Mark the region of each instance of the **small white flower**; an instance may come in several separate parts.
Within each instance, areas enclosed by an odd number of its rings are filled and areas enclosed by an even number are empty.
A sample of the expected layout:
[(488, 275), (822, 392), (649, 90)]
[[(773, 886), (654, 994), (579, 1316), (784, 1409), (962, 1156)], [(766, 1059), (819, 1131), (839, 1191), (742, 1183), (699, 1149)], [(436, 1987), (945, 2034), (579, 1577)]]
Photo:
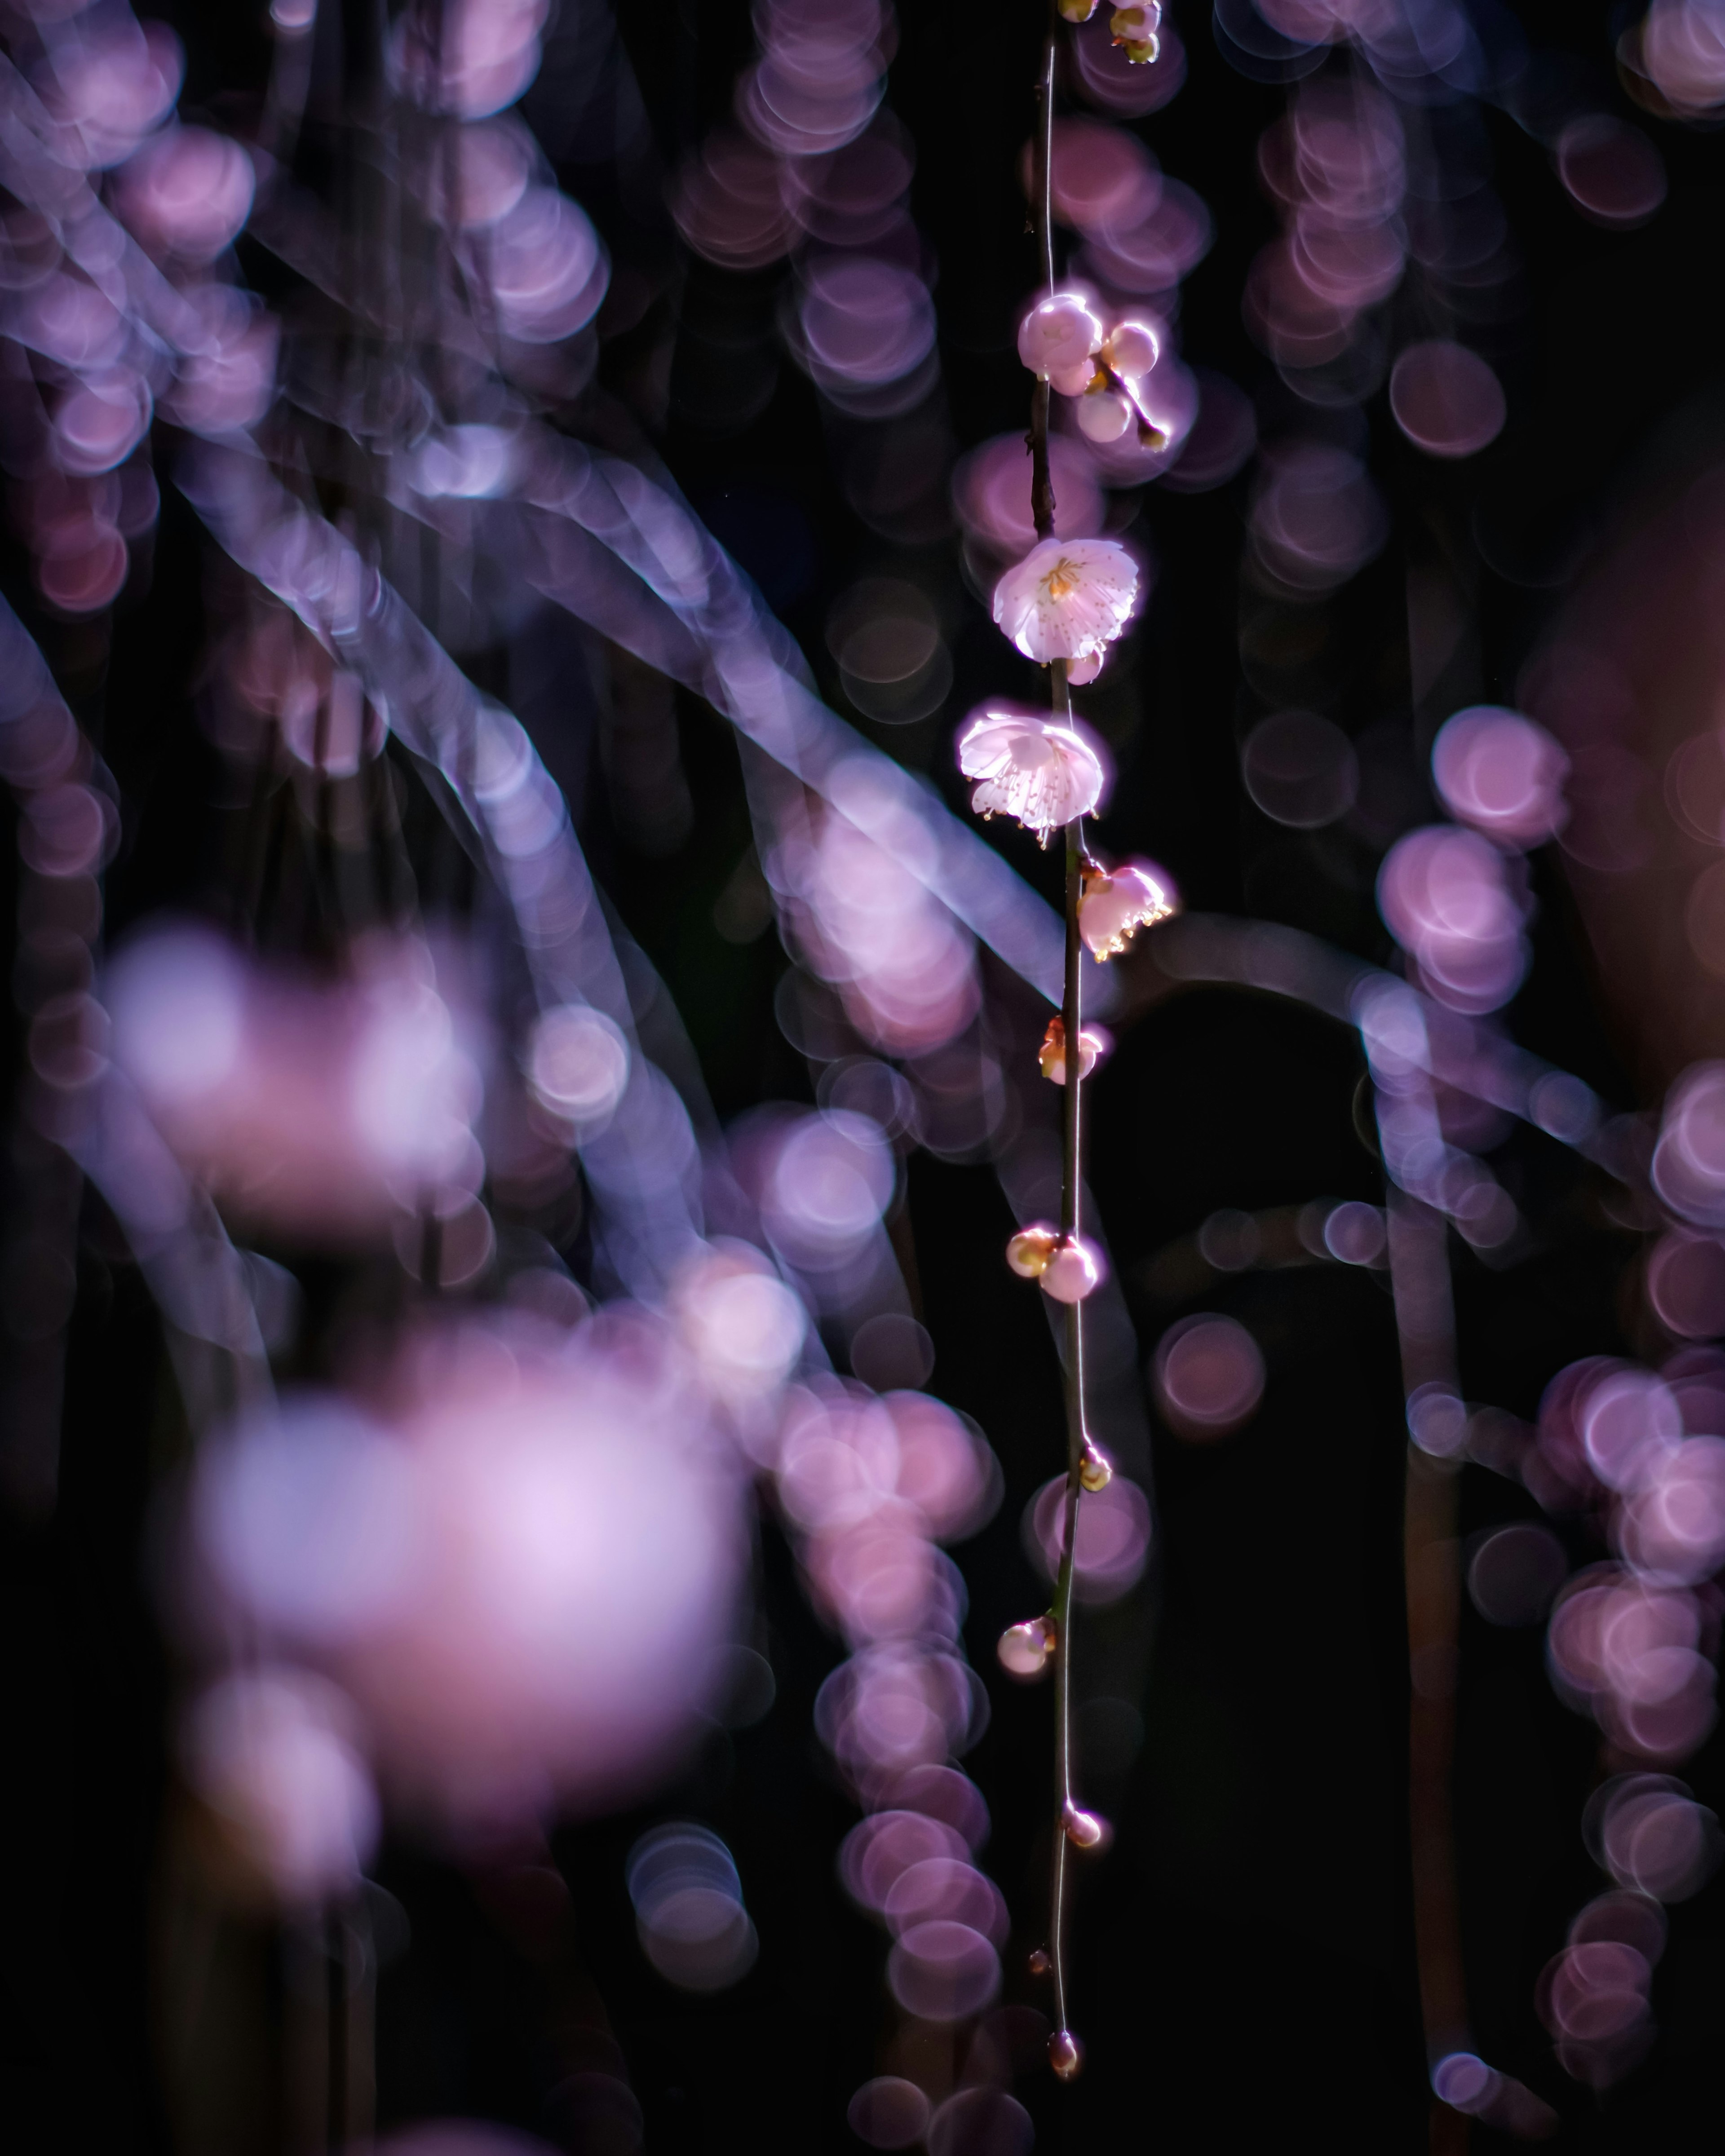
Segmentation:
[(1097, 655), (1122, 632), (1130, 615), (1137, 589), (1138, 568), (1127, 548), (1106, 540), (1062, 541), (1052, 538), (1042, 542), (998, 581), (993, 598), (993, 619), (1022, 653), (1039, 663)]
[(1127, 864), (1109, 873), (1098, 870), (1085, 872), (1078, 909), (1079, 929), (1085, 945), (1099, 961), (1124, 951), (1137, 928), (1163, 920), (1175, 911), (1175, 901), (1169, 889), (1143, 865)]
[(1076, 732), (1040, 720), (1009, 712), (983, 711), (958, 741), (958, 761), (964, 775), (979, 782), (973, 795), (972, 808), (986, 817), (999, 813), (1012, 816), (1045, 841), (1050, 831), (1094, 810), (1104, 785), (1104, 771), (1096, 754)]

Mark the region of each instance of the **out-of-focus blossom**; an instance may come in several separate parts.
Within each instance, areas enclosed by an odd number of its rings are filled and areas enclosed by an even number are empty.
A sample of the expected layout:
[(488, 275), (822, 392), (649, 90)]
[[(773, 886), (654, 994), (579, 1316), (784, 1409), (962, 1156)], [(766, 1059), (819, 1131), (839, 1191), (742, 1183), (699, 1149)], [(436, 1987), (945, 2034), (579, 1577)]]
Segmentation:
[(1681, 1218), (1702, 1228), (1725, 1228), (1725, 1063), (1710, 1062), (1695, 1065), (1680, 1077), (1667, 1096), (1651, 1169), (1651, 1179), (1661, 1199)]
[(128, 156), (172, 109), (184, 72), (180, 41), (159, 21), (139, 24), (124, 15), (110, 17), (93, 32), (57, 38), (49, 49), (49, 77), (41, 83), (47, 107), (82, 144), (85, 159), (92, 169), (112, 166)]
[(1427, 986), (1440, 1000), (1463, 1012), (1485, 1012), (1502, 1007), (1519, 988), (1530, 957), (1522, 925), (1528, 908), (1526, 896), (1511, 880), (1512, 864), (1499, 850), (1473, 832), (1435, 825), (1409, 833), (1392, 848), (1379, 872), (1379, 910), (1397, 941), (1416, 958)]
[(1451, 340), (1430, 340), (1408, 346), (1397, 358), (1390, 377), (1390, 408), (1399, 426), (1410, 441), (1433, 456), (1460, 459), (1477, 454), (1501, 433), (1507, 419), (1507, 400), (1496, 373), (1486, 360)]
[(1116, 542), (1102, 540), (1064, 541), (1051, 537), (1042, 542), (998, 581), (993, 597), (993, 618), (1023, 654), (1040, 664), (1098, 654), (1122, 632), (1132, 613), (1138, 587), (1138, 567), (1128, 550)]
[(1039, 303), (1025, 317), (1018, 332), (1018, 352), (1025, 367), (1065, 393), (1075, 394), (1086, 387), (1095, 370), (1091, 360), (1102, 342), (1102, 326), (1081, 295), (1070, 293), (1056, 295)]
[[(1057, 1013), (1050, 1019), (1039, 1052), (1039, 1065), (1044, 1077), (1064, 1086), (1067, 1080), (1066, 1041), (1063, 1018)], [(1079, 1037), (1079, 1074), (1081, 1080), (1090, 1074), (1103, 1049), (1101, 1035), (1089, 1029), (1082, 1029)]]
[(1725, 7), (1717, 0), (1656, 0), (1640, 28), (1639, 62), (1671, 107), (1681, 117), (1699, 118), (1725, 103)]
[(1080, 933), (1087, 949), (1100, 961), (1123, 952), (1138, 929), (1170, 917), (1178, 905), (1171, 890), (1147, 863), (1127, 863), (1111, 870), (1088, 869), (1083, 872), (1078, 911)]
[(1154, 1363), (1154, 1389), (1158, 1406), (1175, 1430), (1189, 1439), (1205, 1440), (1224, 1436), (1243, 1425), (1257, 1409), (1265, 1390), (1266, 1373), (1262, 1354), (1252, 1336), (1235, 1320), (1219, 1314), (1185, 1319), (1169, 1329), (1158, 1347)]
[(295, 1402), (201, 1455), (193, 1514), (204, 1559), (228, 1598), (265, 1637), (320, 1664), (355, 1700), (388, 1787), (457, 1830), (566, 1806), (601, 1805), (646, 1785), (689, 1742), (733, 1619), (742, 1562), (734, 1471), (707, 1440), (701, 1400), (669, 1337), (643, 1318), (614, 1314), (558, 1333), (527, 1319), (442, 1327), (413, 1337), (377, 1384), (374, 1420), (322, 1412), (318, 1443), (300, 1444), (315, 1404)]
[(609, 1122), (627, 1086), (631, 1060), (628, 1042), (614, 1022), (587, 1005), (568, 1005), (543, 1013), (533, 1025), (526, 1058), (529, 1083), (537, 1101), (583, 1139), (598, 1135)]
[[(1147, 1560), (1151, 1523), (1148, 1502), (1142, 1490), (1126, 1476), (1115, 1476), (1105, 1489), (1083, 1497), (1077, 1507), (1073, 1592), (1082, 1604), (1101, 1607), (1122, 1599), (1142, 1578)], [(1064, 1472), (1044, 1484), (1026, 1509), (1024, 1525), (1026, 1548), (1043, 1573), (1051, 1580), (1056, 1576), (1064, 1548), (1069, 1490)]]
[(280, 1233), (341, 1242), (377, 1235), (396, 1216), (477, 1190), (484, 1163), (470, 1131), (482, 1090), (476, 1066), (459, 1042), (451, 1009), (432, 984), (424, 951), (387, 942), (365, 946), (357, 979), (326, 988), (261, 972), (207, 931), (178, 930), (151, 935), (116, 961), (109, 987), (115, 1059), (138, 1090), (170, 1147), (238, 1218), (269, 1224)]
[(1037, 1617), (1013, 1625), (1002, 1634), (997, 1645), (997, 1656), (1003, 1667), (1014, 1676), (1028, 1681), (1046, 1673), (1056, 1645), (1055, 1629), (1047, 1617)]
[(1430, 756), (1434, 778), (1445, 805), (1454, 817), (1508, 845), (1524, 847), (1539, 844), (1562, 829), (1568, 813), (1562, 791), (1570, 760), (1547, 730), (1519, 714), (1497, 706), (1476, 706), (1455, 713), (1439, 731)]
[(1096, 755), (1074, 730), (1009, 711), (986, 711), (976, 716), (957, 742), (961, 772), (978, 782), (972, 797), (973, 809), (985, 816), (1009, 814), (1045, 842), (1051, 831), (1095, 810), (1104, 785), (1104, 770)]
[(1078, 428), (1088, 439), (1099, 444), (1117, 441), (1133, 422), (1133, 408), (1127, 397), (1106, 387), (1089, 391), (1078, 400), (1076, 408)]
[(660, 1976), (683, 1990), (716, 1993), (737, 1982), (752, 1967), (758, 1951), (758, 1938), (743, 1905), (740, 1876), (729, 1850), (711, 1830), (690, 1823), (675, 1822), (651, 1830), (634, 1845), (624, 1870), (643, 1950)]
[(208, 263), (238, 234), (250, 213), (255, 182), (251, 161), (239, 144), (206, 129), (183, 126), (151, 140), (129, 161), (118, 177), (120, 214), (142, 244), (152, 251), (193, 263)]
[(290, 1905), (313, 1903), (354, 1890), (377, 1840), (378, 1803), (357, 1742), (358, 1717), (335, 1686), (303, 1672), (268, 1668), (228, 1676), (204, 1692), (192, 1704), (182, 1730), (181, 1753), (188, 1783), (218, 1820), (241, 1872), (241, 1882)]
[(743, 1405), (769, 1397), (782, 1387), (797, 1358), (807, 1331), (807, 1313), (797, 1296), (778, 1279), (764, 1257), (750, 1245), (726, 1241), (689, 1260), (672, 1284), (670, 1302), (679, 1328), (704, 1380), (721, 1401)]

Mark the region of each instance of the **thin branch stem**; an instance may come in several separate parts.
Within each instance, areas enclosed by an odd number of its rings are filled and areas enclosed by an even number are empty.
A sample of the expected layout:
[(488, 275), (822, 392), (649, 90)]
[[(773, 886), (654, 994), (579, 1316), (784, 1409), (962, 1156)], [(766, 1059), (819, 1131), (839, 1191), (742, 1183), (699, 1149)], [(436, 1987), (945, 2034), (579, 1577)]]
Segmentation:
[[(1055, 273), (1052, 204), (1053, 122), (1056, 36), (1050, 0), (1049, 28), (1037, 90), (1036, 167), (1034, 210), (1048, 295), (1054, 294)], [(1029, 441), (1033, 463), (1031, 506), (1038, 541), (1055, 536), (1055, 506), (1048, 449), (1050, 389), (1048, 381), (1039, 378), (1034, 394)]]
[[(1065, 1306), (1065, 1395), (1067, 1445), (1061, 1553), (1050, 1612), (1055, 1639), (1055, 1812), (1048, 1952), (1057, 2032), (1067, 2033), (1066, 1919), (1072, 1847), (1065, 1825), (1075, 1805), (1071, 1691), (1071, 1621), (1076, 1524), (1087, 1436), (1084, 1404), (1082, 1303)], [(1081, 1229), (1081, 947), (1078, 913), (1084, 870), (1090, 858), (1080, 817), (1065, 827), (1065, 950), (1062, 1010), (1065, 1078), (1062, 1102), (1062, 1167), (1060, 1227), (1063, 1238), (1076, 1239)], [(1035, 216), (1047, 291), (1055, 290), (1055, 264), (1052, 204), (1053, 118), (1058, 26), (1051, 1), (1037, 98)], [(1050, 384), (1039, 379), (1033, 402), (1029, 444), (1033, 461), (1032, 511), (1039, 541), (1055, 536), (1055, 503), (1049, 460)], [(1070, 699), (1065, 661), (1051, 664), (1053, 712), (1058, 723), (1070, 723)]]

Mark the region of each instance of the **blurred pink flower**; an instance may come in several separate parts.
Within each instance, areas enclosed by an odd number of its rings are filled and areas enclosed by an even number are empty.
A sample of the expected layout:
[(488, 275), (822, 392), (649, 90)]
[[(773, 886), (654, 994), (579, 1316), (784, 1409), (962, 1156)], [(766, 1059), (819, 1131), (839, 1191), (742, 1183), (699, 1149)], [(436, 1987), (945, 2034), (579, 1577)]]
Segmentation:
[(980, 814), (1008, 814), (1045, 840), (1050, 831), (1094, 810), (1105, 783), (1102, 767), (1095, 753), (1074, 731), (1013, 713), (984, 711), (974, 720), (958, 742), (958, 761), (964, 775), (978, 781), (971, 805)]
[(1101, 326), (1081, 297), (1075, 294), (1057, 294), (1041, 302), (1025, 316), (1018, 333), (1018, 350), (1023, 363), (1034, 373), (1053, 381), (1056, 387), (1065, 390), (1067, 380), (1079, 373), (1078, 388), (1081, 388), (1092, 371), (1088, 360), (1101, 343)]
[(1114, 542), (1097, 539), (1070, 541), (1046, 538), (998, 581), (993, 598), (993, 618), (1021, 652), (1038, 663), (1084, 658), (1101, 651), (1122, 632), (1132, 611), (1138, 585), (1138, 569), (1127, 549)]
[(1079, 905), (1079, 930), (1087, 948), (1099, 961), (1122, 952), (1137, 929), (1168, 917), (1176, 909), (1172, 892), (1144, 865), (1127, 864), (1112, 871), (1096, 870), (1085, 875)]
[(1105, 388), (1091, 392), (1081, 398), (1076, 408), (1079, 430), (1094, 442), (1114, 442), (1125, 434), (1135, 414), (1127, 398), (1118, 391)]

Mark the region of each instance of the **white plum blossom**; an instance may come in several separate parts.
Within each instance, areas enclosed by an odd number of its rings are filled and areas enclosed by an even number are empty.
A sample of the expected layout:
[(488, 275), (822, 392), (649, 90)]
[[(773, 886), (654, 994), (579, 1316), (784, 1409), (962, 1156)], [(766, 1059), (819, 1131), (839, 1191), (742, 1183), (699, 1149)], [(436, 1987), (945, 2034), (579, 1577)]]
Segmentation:
[(1170, 890), (1146, 865), (1127, 864), (1111, 871), (1087, 870), (1083, 876), (1078, 912), (1080, 932), (1085, 944), (1096, 959), (1104, 960), (1123, 951), (1137, 929), (1165, 919), (1175, 911), (1175, 901)]
[(1011, 712), (984, 710), (974, 720), (958, 742), (958, 761), (963, 774), (978, 782), (972, 797), (973, 809), (986, 817), (999, 813), (1011, 815), (1045, 842), (1051, 831), (1093, 811), (1101, 795), (1105, 775), (1096, 755), (1076, 732), (1041, 720)]
[(1097, 539), (1068, 541), (1050, 538), (1042, 542), (998, 581), (993, 596), (993, 619), (1024, 654), (1042, 665), (1055, 660), (1081, 660), (1098, 654), (1121, 634), (1131, 613), (1139, 583), (1137, 567), (1128, 550), (1116, 542)]

